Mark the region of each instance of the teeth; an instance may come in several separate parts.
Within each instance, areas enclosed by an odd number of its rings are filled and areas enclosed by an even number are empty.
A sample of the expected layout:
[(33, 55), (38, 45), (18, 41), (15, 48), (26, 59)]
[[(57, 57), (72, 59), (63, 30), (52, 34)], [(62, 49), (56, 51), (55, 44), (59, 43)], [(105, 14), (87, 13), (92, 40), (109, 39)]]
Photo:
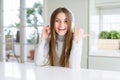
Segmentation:
[(62, 28), (59, 30), (64, 30), (66, 28)]
[(59, 30), (63, 30), (65, 29), (61, 29)]

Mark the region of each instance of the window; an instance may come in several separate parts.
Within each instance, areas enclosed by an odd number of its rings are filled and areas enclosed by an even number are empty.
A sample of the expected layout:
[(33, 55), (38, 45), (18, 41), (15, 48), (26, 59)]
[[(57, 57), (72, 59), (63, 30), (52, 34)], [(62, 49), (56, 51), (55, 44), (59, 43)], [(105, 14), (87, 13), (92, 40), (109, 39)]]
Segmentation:
[[(40, 34), (43, 24), (42, 9), (43, 11), (42, 7), (43, 9), (42, 5), (43, 7), (43, 0), (25, 0), (26, 2), (24, 10), (25, 8), (26, 10), (26, 24), (25, 29), (26, 35), (25, 33), (27, 44), (24, 44), (28, 46), (27, 48), (27, 52), (26, 53), (28, 56), (29, 58), (29, 50), (34, 47), (35, 40), (36, 38), (35, 39), (36, 30), (36, 28), (39, 34)], [(15, 51), (18, 56), (20, 56), (20, 46), (19, 41), (17, 41), (17, 33), (19, 31), (20, 27), (20, 0), (3, 0), (4, 6), (3, 5), (4, 10), (3, 8), (4, 14), (3, 12), (4, 18), (3, 16), (4, 20), (3, 18), (4, 22), (3, 20), (4, 24), (4, 31), (5, 35), (12, 35), (14, 36), (15, 46)], [(28, 12), (28, 10), (31, 10), (36, 11), (34, 13)], [(39, 11), (37, 10), (41, 10), (41, 12)], [(29, 16), (28, 18), (28, 14), (30, 14)], [(29, 21), (28, 19), (29, 17)], [(35, 22), (36, 20), (36, 24)], [(19, 42), (17, 43), (15, 42)]]
[(92, 12), (91, 14), (92, 14), (90, 17), (90, 52), (93, 52), (98, 50), (98, 43), (99, 33), (102, 31), (107, 31), (116, 30), (120, 32), (120, 8), (112, 8), (114, 9), (108, 8), (109, 9), (105, 8), (107, 9), (97, 9), (95, 14), (94, 12), (94, 16)]
[(100, 10), (100, 15), (101, 19), (100, 17), (101, 21), (100, 19), (101, 23), (101, 26), (99, 27), (102, 27), (101, 30), (105, 30), (108, 31), (112, 30), (116, 30), (120, 31), (120, 9), (104, 9)]

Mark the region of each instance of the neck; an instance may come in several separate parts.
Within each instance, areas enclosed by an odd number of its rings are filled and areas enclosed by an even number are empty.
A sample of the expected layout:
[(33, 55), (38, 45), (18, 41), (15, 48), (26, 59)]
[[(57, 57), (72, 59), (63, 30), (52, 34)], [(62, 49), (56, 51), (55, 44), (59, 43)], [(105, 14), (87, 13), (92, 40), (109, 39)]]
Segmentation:
[(57, 35), (57, 40), (62, 41), (64, 41), (65, 36), (63, 35)]

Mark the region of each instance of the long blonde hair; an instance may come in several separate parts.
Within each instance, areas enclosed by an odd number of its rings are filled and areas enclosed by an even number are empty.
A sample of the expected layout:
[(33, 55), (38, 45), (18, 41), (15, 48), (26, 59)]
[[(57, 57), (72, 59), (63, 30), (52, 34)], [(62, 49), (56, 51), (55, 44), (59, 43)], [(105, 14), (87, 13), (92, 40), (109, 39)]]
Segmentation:
[(62, 53), (59, 61), (60, 62), (60, 66), (65, 67), (69, 67), (69, 58), (72, 44), (72, 40), (73, 36), (71, 25), (72, 27), (72, 15), (70, 11), (68, 9), (64, 8), (58, 8), (52, 13), (50, 22), (51, 32), (51, 36), (49, 45), (49, 49), (48, 56), (49, 54), (49, 59), (51, 66), (56, 66), (56, 50), (55, 52), (56, 48), (56, 39), (57, 35), (55, 31), (54, 25), (55, 21), (55, 19), (57, 15), (58, 14), (62, 12), (65, 13), (65, 14), (67, 18), (68, 29), (66, 34), (65, 35), (64, 43), (62, 44), (64, 44), (62, 49)]

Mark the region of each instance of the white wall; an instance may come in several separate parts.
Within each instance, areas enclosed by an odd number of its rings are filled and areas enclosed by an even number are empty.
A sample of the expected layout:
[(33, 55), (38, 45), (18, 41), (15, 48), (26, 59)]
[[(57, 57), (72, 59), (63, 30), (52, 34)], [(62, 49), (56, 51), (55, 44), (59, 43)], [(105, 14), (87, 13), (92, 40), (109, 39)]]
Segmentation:
[(100, 29), (99, 25), (100, 27), (99, 22), (100, 24), (99, 17), (99, 13), (100, 15), (99, 10), (97, 7), (96, 9), (95, 0), (89, 0), (89, 31), (90, 35), (89, 42), (90, 40), (89, 44), (90, 42), (89, 47), (89, 51), (95, 51), (97, 47), (97, 43), (98, 45), (97, 41), (99, 32), (98, 32)]
[[(88, 33), (88, 0), (43, 0), (45, 1), (44, 6), (45, 4), (44, 8), (45, 12), (44, 19), (45, 17), (45, 25), (49, 24), (50, 18), (50, 16), (53, 11), (54, 10), (59, 7), (64, 7), (69, 8), (72, 12), (74, 16), (75, 20), (75, 26), (78, 27), (84, 28), (85, 32)], [(88, 40), (89, 39), (85, 38), (83, 44), (83, 50), (82, 63), (82, 67), (87, 68), (87, 61), (88, 47)]]

